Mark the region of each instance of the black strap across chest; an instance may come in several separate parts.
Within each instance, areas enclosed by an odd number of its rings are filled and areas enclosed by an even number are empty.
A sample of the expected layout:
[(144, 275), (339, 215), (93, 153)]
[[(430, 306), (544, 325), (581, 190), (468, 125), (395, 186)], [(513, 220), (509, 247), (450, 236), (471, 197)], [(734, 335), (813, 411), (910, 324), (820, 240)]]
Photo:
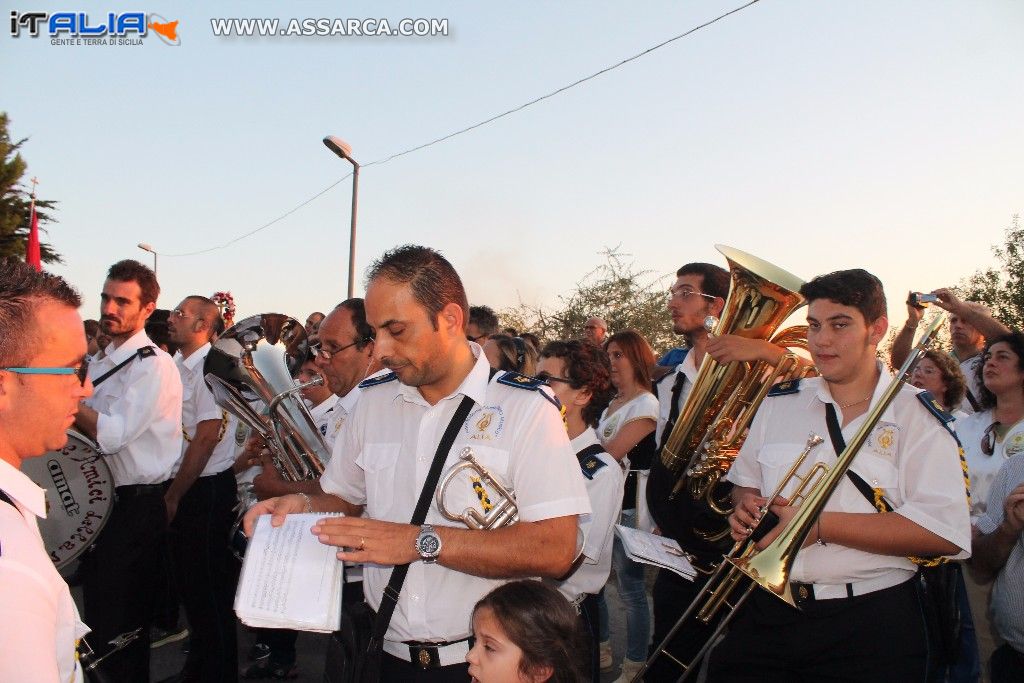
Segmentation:
[[(876, 509), (880, 507), (890, 513), (894, 508), (882, 496), (875, 496), (874, 489), (860, 476), (851, 469), (847, 469), (846, 473), (848, 477), (858, 490)], [(833, 403), (826, 403), (826, 421), (830, 438), (837, 455), (841, 455), (846, 448), (846, 443), (840, 427)]]
[(98, 386), (129, 364), (137, 358), (141, 359), (155, 355), (155, 348), (152, 346), (146, 346), (139, 349), (127, 359), (99, 377), (91, 381), (94, 387)]

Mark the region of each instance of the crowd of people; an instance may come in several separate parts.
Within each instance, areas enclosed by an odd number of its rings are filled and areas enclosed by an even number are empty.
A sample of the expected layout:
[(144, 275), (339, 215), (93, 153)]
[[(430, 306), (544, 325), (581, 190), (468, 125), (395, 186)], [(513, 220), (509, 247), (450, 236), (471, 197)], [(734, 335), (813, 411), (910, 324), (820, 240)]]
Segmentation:
[[(286, 679), (325, 663), (296, 661), (296, 631), (261, 628), (250, 651), (239, 653), (232, 605), (239, 567), (230, 541), (241, 489), (256, 499), (243, 518), (246, 534), (265, 513), (276, 527), (292, 513), (344, 513), (320, 518), (311, 531), (345, 563), (344, 610), (365, 606), (381, 639), (380, 681), (597, 681), (619, 669), (619, 680), (675, 681), (711, 637), (716, 621), (677, 624), (733, 542), (767, 548), (800, 509), (785, 475), (835, 463), (848, 442), (867, 434), (855, 460), (811, 526), (787, 582), (797, 610), (762, 590), (754, 591), (707, 656), (695, 660), (696, 675), (708, 681), (872, 680), (1024, 681), (1024, 336), (946, 288), (931, 297), (949, 314), (951, 351), (927, 350), (887, 406), (876, 410), (910, 351), (925, 309), (912, 294), (888, 359), (878, 353), (889, 326), (882, 282), (861, 268), (819, 275), (799, 290), (807, 305), (806, 354), (760, 339), (710, 331), (707, 319), (724, 315), (731, 274), (713, 263), (685, 263), (668, 291), (665, 314), (682, 343), (658, 357), (642, 334), (591, 316), (572, 339), (544, 340), (521, 330), (503, 329), (491, 307), (470, 304), (460, 275), (440, 253), (427, 247), (403, 246), (385, 253), (368, 269), (365, 298), (348, 299), (304, 319), (309, 349), (294, 376), (328, 456), (320, 478), (295, 481), (281, 475), (266, 444), (215, 398), (204, 377), (204, 362), (225, 326), (218, 303), (194, 293), (163, 314), (156, 308), (161, 289), (152, 270), (130, 259), (110, 266), (102, 288), (99, 320), (80, 320), (78, 293), (61, 278), (6, 261), (0, 278), (0, 671), (0, 681), (82, 681), (77, 641), (84, 636), (108, 681), (148, 681), (151, 646), (188, 635), (188, 660), (172, 681)], [(800, 371), (768, 390), (719, 489), (734, 509), (726, 516), (682, 490), (660, 456), (685, 410), (706, 357), (720, 364), (792, 361)], [(41, 486), (21, 472), (22, 461), (62, 449), (70, 428), (97, 444), (117, 492), (105, 526), (70, 579), (82, 588), (82, 617), (43, 546), (35, 520), (46, 515)], [(698, 571), (692, 580), (667, 569), (652, 571), (629, 556), (615, 525), (674, 539)], [(947, 609), (932, 619), (918, 569), (942, 559), (951, 580)], [(624, 659), (613, 659), (606, 587), (612, 581), (625, 612)], [(476, 467), (435, 496), (439, 479), (468, 456)], [(514, 498), (515, 519), (491, 522), (505, 492)], [(939, 635), (956, 625), (953, 641)]]

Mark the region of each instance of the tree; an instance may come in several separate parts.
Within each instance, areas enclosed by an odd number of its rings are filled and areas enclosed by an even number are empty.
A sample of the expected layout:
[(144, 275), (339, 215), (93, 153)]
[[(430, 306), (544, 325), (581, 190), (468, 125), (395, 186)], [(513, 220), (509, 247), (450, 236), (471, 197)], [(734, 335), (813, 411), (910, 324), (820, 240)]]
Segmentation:
[(1001, 267), (991, 267), (979, 270), (961, 282), (958, 288), (959, 292), (965, 300), (976, 301), (987, 305), (995, 318), (1011, 328), (1019, 330), (1024, 329), (1024, 229), (1021, 225), (1019, 213), (1011, 218), (1011, 225), (1005, 230), (1005, 240), (1003, 246), (993, 246), (992, 251)]
[[(19, 151), (27, 139), (12, 142), (8, 132), (8, 115), (0, 111), (0, 259), (11, 257), (24, 259), (30, 228), (31, 196), (23, 181), (27, 166)], [(57, 203), (52, 200), (37, 199), (35, 205), (40, 225), (54, 221), (50, 213)], [(40, 248), (42, 263), (62, 263), (63, 259), (49, 243), (41, 242)], [(41, 226), (40, 232), (45, 232)]]
[(554, 312), (522, 303), (498, 313), (502, 326), (535, 333), (544, 341), (581, 337), (586, 320), (594, 316), (605, 318), (611, 332), (632, 328), (644, 336), (658, 354), (680, 344), (680, 339), (673, 334), (665, 300), (668, 275), (658, 275), (649, 270), (636, 272), (632, 263), (623, 261), (629, 254), (620, 254), (617, 247), (602, 252), (606, 262), (583, 277), (569, 296), (560, 296), (561, 305)]

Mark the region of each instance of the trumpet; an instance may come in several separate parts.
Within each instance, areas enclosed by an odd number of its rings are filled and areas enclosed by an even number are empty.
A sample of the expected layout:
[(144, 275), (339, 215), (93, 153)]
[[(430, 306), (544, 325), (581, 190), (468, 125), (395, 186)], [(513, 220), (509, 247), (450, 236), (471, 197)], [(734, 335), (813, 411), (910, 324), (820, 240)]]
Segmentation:
[[(657, 658), (664, 654), (684, 669), (680, 682), (691, 674), (744, 603), (759, 586), (796, 608), (789, 580), (793, 563), (807, 536), (831, 496), (840, 484), (858, 452), (933, 341), (943, 321), (939, 315), (929, 325), (895, 376), (867, 415), (864, 422), (830, 468), (818, 462), (802, 477), (796, 474), (810, 452), (823, 441), (815, 434), (810, 435), (805, 448), (760, 509), (761, 518), (748, 539), (736, 543), (708, 580), (704, 589), (690, 605), (645, 665), (632, 680), (639, 681)], [(710, 622), (724, 607), (729, 609), (716, 626), (714, 631), (690, 662), (684, 663), (666, 650), (675, 635), (692, 616), (705, 623)], [(797, 482), (796, 491), (790, 497), (789, 505), (800, 502), (795, 514), (774, 540), (761, 550), (756, 549), (756, 543), (777, 525), (779, 517), (767, 511), (767, 506), (793, 481)], [(752, 580), (737, 600), (729, 601), (737, 585), (745, 577)]]
[[(459, 458), (460, 462), (452, 467), (445, 474), (437, 490), (435, 498), (437, 507), (442, 516), (451, 521), (462, 522), (472, 530), (490, 530), (514, 524), (519, 521), (518, 512), (513, 489), (504, 486), (482, 465), (477, 461), (470, 447), (464, 447), (460, 453)], [(485, 510), (484, 514), (471, 507), (465, 508), (461, 514), (455, 514), (446, 507), (444, 500), (447, 488), (463, 470), (475, 473), (473, 483), (475, 488), (479, 486), (478, 493)], [(491, 502), (483, 489), (484, 482), (502, 497), (498, 502)]]

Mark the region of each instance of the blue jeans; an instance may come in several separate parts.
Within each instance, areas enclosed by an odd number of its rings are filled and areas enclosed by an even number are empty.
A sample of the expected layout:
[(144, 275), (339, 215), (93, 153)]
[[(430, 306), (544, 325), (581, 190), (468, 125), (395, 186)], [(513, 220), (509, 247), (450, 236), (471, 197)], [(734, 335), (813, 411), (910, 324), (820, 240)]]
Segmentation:
[[(651, 630), (650, 615), (644, 577), (644, 565), (628, 559), (620, 540), (617, 535), (614, 541), (612, 563), (616, 576), (620, 598), (626, 609), (627, 637), (626, 658), (636, 662), (646, 660)], [(620, 524), (630, 528), (636, 528), (636, 509), (622, 510)]]

